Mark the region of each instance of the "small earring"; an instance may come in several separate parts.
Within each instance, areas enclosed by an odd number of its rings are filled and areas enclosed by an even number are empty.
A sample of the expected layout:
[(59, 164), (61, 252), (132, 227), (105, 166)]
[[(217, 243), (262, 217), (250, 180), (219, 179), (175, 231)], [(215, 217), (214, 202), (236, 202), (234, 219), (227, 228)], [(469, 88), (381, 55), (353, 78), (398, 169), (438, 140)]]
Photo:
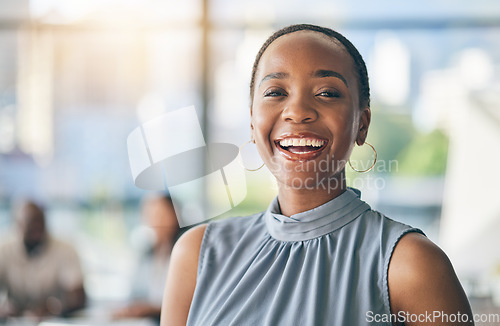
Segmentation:
[(248, 171), (255, 171), (259, 170), (265, 165), (264, 163), (259, 167), (256, 169), (249, 169), (245, 167), (243, 161), (242, 157), (241, 152), (244, 146), (245, 146), (250, 143), (254, 143), (254, 141), (252, 140), (250, 140), (246, 142), (239, 147), (238, 160), (243, 169), (247, 170)]
[(371, 148), (374, 152), (374, 159), (373, 163), (368, 169), (364, 170), (358, 170), (353, 167), (349, 158), (348, 163), (352, 170), (359, 173), (364, 173), (369, 171), (372, 170), (376, 163), (377, 159), (377, 153), (374, 147), (375, 146), (373, 146), (367, 142), (363, 143), (366, 144), (371, 147)]

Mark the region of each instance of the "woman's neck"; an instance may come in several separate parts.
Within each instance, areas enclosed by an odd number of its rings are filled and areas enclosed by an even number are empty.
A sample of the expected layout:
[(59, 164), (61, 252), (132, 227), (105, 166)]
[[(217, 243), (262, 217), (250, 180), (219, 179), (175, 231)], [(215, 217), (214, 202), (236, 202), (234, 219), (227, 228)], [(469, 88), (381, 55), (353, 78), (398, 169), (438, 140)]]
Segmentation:
[[(288, 216), (288, 217), (314, 208), (324, 204), (343, 193), (347, 188), (345, 180), (345, 174), (343, 170), (339, 175), (331, 178), (328, 183), (325, 179), (325, 185), (322, 184), (315, 187), (298, 188), (294, 188), (290, 186), (280, 184), (279, 189), (278, 198), (282, 215)], [(330, 187), (332, 184), (337, 186), (333, 187)]]

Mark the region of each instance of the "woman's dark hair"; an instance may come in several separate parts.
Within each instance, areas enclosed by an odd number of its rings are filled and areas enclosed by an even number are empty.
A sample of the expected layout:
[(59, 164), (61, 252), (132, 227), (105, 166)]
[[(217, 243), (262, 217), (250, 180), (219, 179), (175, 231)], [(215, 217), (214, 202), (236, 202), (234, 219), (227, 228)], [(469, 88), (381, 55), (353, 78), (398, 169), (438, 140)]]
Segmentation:
[(250, 85), (251, 106), (253, 106), (253, 101), (255, 82), (255, 76), (261, 57), (270, 44), (280, 37), (295, 32), (305, 30), (319, 32), (341, 43), (346, 49), (354, 61), (355, 69), (356, 67), (359, 87), (359, 102), (361, 107), (370, 107), (370, 92), (366, 65), (360, 53), (350, 41), (341, 34), (331, 29), (314, 25), (306, 24), (298, 24), (282, 28), (270, 36), (262, 46), (257, 55), (253, 66)]

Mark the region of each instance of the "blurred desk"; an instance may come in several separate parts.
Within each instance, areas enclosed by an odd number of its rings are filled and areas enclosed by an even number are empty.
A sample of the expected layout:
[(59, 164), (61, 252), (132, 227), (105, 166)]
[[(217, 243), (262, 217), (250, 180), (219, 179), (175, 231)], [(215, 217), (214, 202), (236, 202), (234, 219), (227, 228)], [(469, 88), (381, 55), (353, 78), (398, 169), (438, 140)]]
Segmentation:
[(123, 306), (123, 302), (116, 302), (96, 301), (94, 302), (89, 302), (89, 304), (86, 308), (73, 312), (69, 318), (51, 317), (42, 320), (31, 317), (25, 316), (17, 318), (10, 318), (3, 322), (0, 319), (0, 326), (77, 326), (75, 325), (84, 326), (158, 326), (159, 323), (149, 318), (112, 319), (112, 312)]
[(74, 326), (78, 325), (83, 326), (158, 326), (152, 319), (146, 318), (136, 318), (115, 320), (111, 318), (110, 312), (113, 309), (109, 306), (102, 306), (100, 307), (92, 307), (76, 312), (75, 315), (69, 318), (65, 318), (55, 317), (41, 320), (30, 317), (11, 318), (3, 323), (0, 320), (0, 326)]
[(157, 326), (152, 320), (146, 318), (134, 319), (112, 320), (99, 320), (87, 318), (72, 318), (70, 319), (53, 319), (44, 321), (38, 324), (38, 326), (62, 326), (66, 325), (71, 326), (77, 325), (94, 326)]
[(146, 318), (134, 319), (113, 320), (107, 319), (86, 317), (66, 318), (52, 318), (39, 322), (32, 318), (21, 317), (23, 318), (8, 319), (5, 323), (0, 323), (0, 325), (11, 326), (73, 326), (77, 325), (84, 326), (157, 326), (152, 320)]

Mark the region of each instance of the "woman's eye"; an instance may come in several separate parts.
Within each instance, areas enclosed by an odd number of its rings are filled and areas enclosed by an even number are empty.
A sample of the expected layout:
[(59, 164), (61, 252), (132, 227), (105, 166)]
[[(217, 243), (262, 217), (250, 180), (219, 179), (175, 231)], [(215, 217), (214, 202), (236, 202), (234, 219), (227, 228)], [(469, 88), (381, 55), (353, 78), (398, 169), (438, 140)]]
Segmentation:
[(332, 98), (335, 97), (340, 97), (340, 94), (338, 92), (332, 91), (323, 91), (317, 94), (317, 96)]
[(276, 97), (283, 96), (284, 94), (284, 92), (280, 90), (272, 89), (270, 90), (269, 90), (264, 93), (264, 97)]

